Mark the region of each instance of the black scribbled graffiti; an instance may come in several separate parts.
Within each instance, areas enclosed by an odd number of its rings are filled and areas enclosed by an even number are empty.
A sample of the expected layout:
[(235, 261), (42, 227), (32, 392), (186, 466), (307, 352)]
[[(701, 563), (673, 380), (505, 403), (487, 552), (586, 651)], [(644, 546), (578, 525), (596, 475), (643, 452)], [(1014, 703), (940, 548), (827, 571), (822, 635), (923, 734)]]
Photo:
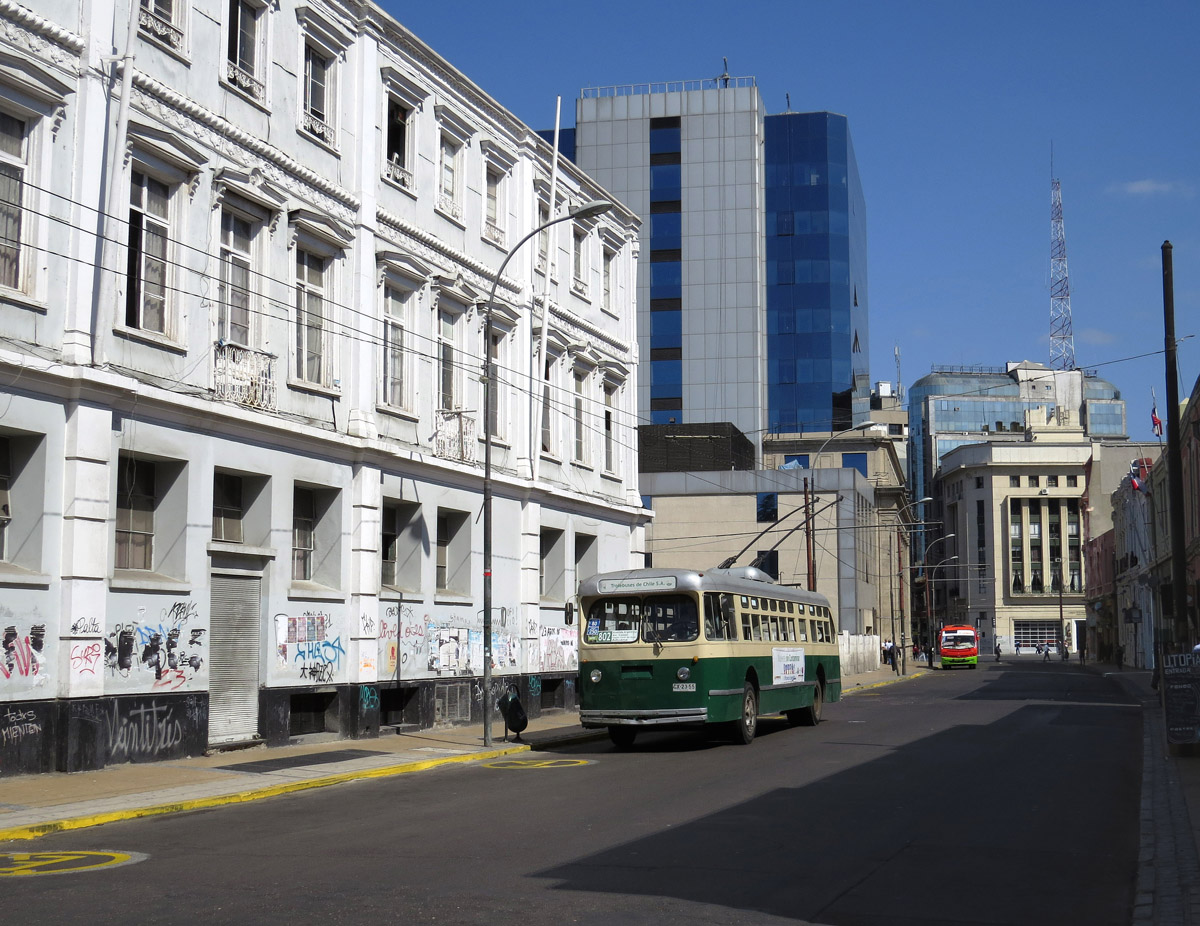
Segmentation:
[[(127, 672), (132, 668), (134, 648), (134, 634), (132, 629), (122, 629), (105, 639), (105, 666), (113, 671)], [(114, 646), (113, 640), (114, 635), (117, 639)]]
[(300, 675), (301, 679), (306, 679), (315, 683), (328, 683), (333, 681), (333, 664), (329, 663), (311, 663), (300, 666)]

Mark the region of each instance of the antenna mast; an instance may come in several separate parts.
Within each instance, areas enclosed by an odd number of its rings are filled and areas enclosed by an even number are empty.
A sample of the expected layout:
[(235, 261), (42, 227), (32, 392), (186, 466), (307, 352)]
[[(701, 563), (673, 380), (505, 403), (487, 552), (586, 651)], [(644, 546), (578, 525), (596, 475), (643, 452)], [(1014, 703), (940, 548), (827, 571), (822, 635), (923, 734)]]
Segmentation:
[(1062, 370), (1074, 370), (1076, 366), (1074, 350), (1066, 249), (1060, 182), (1052, 177), (1051, 228), (1051, 306), (1050, 329), (1050, 367)]

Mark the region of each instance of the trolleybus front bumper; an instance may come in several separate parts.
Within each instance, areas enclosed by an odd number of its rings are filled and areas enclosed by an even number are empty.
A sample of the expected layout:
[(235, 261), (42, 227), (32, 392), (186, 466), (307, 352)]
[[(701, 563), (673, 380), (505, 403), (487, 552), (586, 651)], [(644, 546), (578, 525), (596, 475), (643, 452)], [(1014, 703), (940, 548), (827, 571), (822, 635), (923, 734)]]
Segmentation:
[(581, 725), (586, 728), (619, 725), (648, 726), (692, 724), (701, 724), (707, 721), (707, 708), (694, 708), (651, 710), (581, 710), (580, 715)]

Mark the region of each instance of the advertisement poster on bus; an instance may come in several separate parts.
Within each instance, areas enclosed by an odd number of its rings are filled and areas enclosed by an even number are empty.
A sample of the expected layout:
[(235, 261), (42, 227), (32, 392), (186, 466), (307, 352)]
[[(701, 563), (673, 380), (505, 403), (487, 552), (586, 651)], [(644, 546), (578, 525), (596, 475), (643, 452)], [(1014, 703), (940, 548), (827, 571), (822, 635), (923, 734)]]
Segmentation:
[(805, 660), (803, 648), (781, 647), (772, 648), (773, 680), (773, 685), (782, 685), (798, 683), (805, 681)]

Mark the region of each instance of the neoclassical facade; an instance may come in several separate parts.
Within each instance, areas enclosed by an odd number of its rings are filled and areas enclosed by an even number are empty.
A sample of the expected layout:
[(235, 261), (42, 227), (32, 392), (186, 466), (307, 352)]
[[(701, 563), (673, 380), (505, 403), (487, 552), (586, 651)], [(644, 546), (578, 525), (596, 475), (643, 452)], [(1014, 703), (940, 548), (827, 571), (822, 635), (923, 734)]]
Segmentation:
[[(625, 567), (644, 545), (636, 460), (636, 216), (619, 204), (592, 219), (557, 222), (519, 250), (496, 281), (504, 256), (528, 231), (608, 194), (570, 163), (553, 172), (549, 145), (373, 4), (196, 0), (107, 5), (86, 0), (0, 1), (0, 489), (4, 506), (0, 524), (0, 706), (0, 774), (172, 758), (224, 743), (282, 743), (299, 734), (375, 735), (382, 726), (479, 719), (484, 652), (481, 502), (485, 456), (493, 474), (494, 574), (491, 657), (498, 687), (516, 684), (532, 710), (573, 703), (577, 632), (567, 603), (580, 576)], [(486, 356), (496, 376), (488, 399), (481, 378)]]

